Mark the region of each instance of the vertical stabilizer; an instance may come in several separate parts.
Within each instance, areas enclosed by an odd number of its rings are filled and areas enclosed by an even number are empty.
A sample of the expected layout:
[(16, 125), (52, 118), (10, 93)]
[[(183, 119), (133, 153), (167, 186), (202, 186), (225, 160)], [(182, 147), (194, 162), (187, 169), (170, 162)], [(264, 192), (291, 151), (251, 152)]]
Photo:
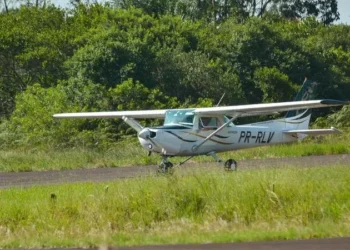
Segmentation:
[[(301, 110), (296, 110), (288, 111), (285, 117), (286, 127), (286, 128), (291, 129), (308, 129), (311, 116), (311, 110), (309, 109), (303, 109)], [(305, 80), (302, 86), (295, 99), (295, 101), (300, 101), (315, 100), (316, 98), (316, 88), (318, 84), (317, 82), (311, 80), (305, 79)]]
[[(310, 80), (309, 80), (306, 78), (303, 84), (294, 101), (301, 101), (312, 100), (316, 99), (316, 87), (318, 84), (317, 82)], [(305, 110), (296, 110), (288, 111), (285, 117), (285, 118), (289, 118), (298, 116), (302, 114), (303, 117), (309, 116), (311, 114), (311, 110), (307, 110), (303, 109)]]

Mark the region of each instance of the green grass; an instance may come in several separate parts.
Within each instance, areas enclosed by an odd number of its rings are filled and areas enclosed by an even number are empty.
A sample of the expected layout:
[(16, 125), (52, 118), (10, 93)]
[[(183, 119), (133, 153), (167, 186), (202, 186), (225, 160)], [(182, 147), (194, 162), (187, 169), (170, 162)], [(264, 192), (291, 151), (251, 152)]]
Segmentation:
[(182, 171), (177, 171), (174, 176), (131, 179), (106, 183), (85, 183), (0, 190), (0, 248), (47, 247), (88, 247), (106, 244), (115, 246), (157, 244), (225, 242), (328, 237), (350, 235), (350, 175), (349, 166), (339, 167), (315, 168), (286, 168), (242, 171), (229, 173), (206, 170), (192, 170), (184, 175)]
[[(158, 165), (161, 158), (157, 155), (147, 156), (147, 152), (143, 150), (135, 138), (130, 140), (117, 143), (114, 146), (107, 149), (95, 148), (79, 148), (61, 149), (39, 148), (4, 149), (0, 150), (0, 172), (40, 171), (54, 169), (54, 170), (65, 169), (87, 168), (110, 167), (116, 167), (136, 165)], [(237, 160), (265, 158), (290, 157), (313, 155), (338, 154), (343, 154), (350, 153), (350, 133), (346, 133), (341, 135), (324, 137), (313, 139), (309, 139), (303, 142), (291, 144), (279, 145), (263, 147), (227, 152), (219, 155), (222, 159), (233, 158)], [(213, 161), (212, 157), (204, 156), (193, 158), (191, 161), (203, 162), (208, 161)], [(172, 158), (173, 163), (179, 162), (185, 158)]]

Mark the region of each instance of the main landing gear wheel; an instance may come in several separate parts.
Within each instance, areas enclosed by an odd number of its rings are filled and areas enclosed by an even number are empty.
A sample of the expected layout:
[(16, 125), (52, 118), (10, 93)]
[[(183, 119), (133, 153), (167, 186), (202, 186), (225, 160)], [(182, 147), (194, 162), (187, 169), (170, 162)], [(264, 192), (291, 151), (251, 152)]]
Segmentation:
[(224, 169), (227, 171), (236, 171), (237, 169), (237, 163), (236, 161), (232, 159), (228, 159), (225, 163), (224, 165)]

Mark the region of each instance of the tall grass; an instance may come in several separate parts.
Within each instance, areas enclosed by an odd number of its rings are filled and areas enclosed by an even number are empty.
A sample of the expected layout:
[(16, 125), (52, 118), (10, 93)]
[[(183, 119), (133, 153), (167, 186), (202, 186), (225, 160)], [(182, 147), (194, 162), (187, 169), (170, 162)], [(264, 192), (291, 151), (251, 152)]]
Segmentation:
[(72, 169), (87, 168), (114, 167), (136, 165), (136, 164), (145, 165), (155, 164), (159, 159), (155, 157), (148, 157), (136, 141), (129, 142), (125, 141), (124, 142), (116, 143), (113, 148), (87, 148), (83, 147), (59, 149), (53, 148), (28, 148), (6, 149), (0, 150), (0, 172), (13, 172), (34, 171), (53, 170)]
[(101, 184), (85, 183), (18, 189), (0, 190), (0, 248), (78, 246), (94, 246), (102, 244), (123, 245), (171, 243), (219, 242), (295, 238), (324, 237), (350, 235), (350, 172), (348, 167), (312, 168), (293, 168), (254, 170), (231, 173), (194, 171), (190, 174), (183, 175), (179, 171), (173, 176), (132, 179)]

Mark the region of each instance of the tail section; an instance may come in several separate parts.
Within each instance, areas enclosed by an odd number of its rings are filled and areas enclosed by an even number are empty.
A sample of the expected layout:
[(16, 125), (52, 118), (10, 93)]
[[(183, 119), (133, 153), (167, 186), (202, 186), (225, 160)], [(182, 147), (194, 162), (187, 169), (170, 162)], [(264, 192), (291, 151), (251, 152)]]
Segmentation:
[[(298, 110), (288, 111), (285, 117), (286, 127), (287, 130), (282, 133), (289, 135), (295, 138), (302, 139), (309, 135), (314, 136), (318, 135), (335, 134), (341, 133), (342, 132), (334, 128), (326, 129), (308, 129), (311, 115), (311, 109), (307, 109), (305, 110)], [(312, 100), (316, 99), (316, 89), (318, 84), (317, 82), (305, 79), (301, 89), (296, 96), (295, 101), (299, 101)]]
[[(308, 129), (309, 124), (311, 116), (311, 110), (309, 109), (303, 110), (296, 110), (288, 111), (285, 117), (286, 124), (286, 128), (289, 129)], [(303, 84), (294, 101), (301, 101), (312, 100), (316, 99), (316, 88), (318, 84), (317, 82), (306, 79), (305, 80)]]
[[(318, 84), (317, 82), (305, 79), (304, 83), (303, 84), (294, 101), (298, 101), (315, 100), (316, 98), (316, 91), (315, 91)], [(305, 117), (312, 114), (310, 110), (291, 110), (293, 111), (288, 111), (285, 117), (286, 118), (290, 118), (298, 116), (299, 116), (301, 113), (303, 117)], [(299, 119), (301, 118), (300, 116)]]

